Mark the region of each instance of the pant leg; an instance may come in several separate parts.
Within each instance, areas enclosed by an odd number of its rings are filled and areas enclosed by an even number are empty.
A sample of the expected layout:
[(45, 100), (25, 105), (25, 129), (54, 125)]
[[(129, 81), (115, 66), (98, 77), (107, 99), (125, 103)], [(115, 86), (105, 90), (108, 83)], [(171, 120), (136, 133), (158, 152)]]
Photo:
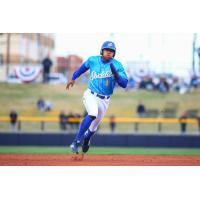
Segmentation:
[(96, 118), (91, 124), (89, 128), (89, 129), (91, 132), (95, 132), (100, 124), (106, 112), (109, 105), (109, 100), (111, 99), (101, 99), (97, 97), (95, 98), (98, 98), (98, 114)]
[(88, 114), (88, 115), (97, 117), (98, 115), (98, 101), (97, 97), (96, 97), (92, 94), (91, 94), (90, 90), (86, 90), (83, 96), (83, 103)]
[(84, 135), (86, 131), (87, 131), (91, 124), (97, 116), (98, 114), (98, 102), (94, 95), (91, 94), (89, 90), (86, 90), (83, 97), (83, 103), (88, 114), (88, 115), (85, 116), (81, 123), (78, 131), (75, 138), (76, 141), (81, 142), (82, 138)]

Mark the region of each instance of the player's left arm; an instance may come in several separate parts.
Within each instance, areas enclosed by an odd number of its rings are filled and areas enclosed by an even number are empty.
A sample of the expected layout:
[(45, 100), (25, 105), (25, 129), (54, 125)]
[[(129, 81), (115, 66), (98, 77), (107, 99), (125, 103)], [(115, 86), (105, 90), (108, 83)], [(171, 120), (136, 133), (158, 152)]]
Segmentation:
[(125, 71), (123, 67), (121, 65), (117, 70), (116, 68), (111, 62), (110, 67), (115, 79), (119, 85), (120, 87), (125, 88), (127, 87), (128, 82), (128, 78)]
[(89, 58), (87, 61), (83, 63), (77, 71), (75, 71), (71, 79), (67, 84), (66, 89), (69, 90), (71, 86), (72, 87), (73, 87), (75, 83), (75, 80), (89, 69)]

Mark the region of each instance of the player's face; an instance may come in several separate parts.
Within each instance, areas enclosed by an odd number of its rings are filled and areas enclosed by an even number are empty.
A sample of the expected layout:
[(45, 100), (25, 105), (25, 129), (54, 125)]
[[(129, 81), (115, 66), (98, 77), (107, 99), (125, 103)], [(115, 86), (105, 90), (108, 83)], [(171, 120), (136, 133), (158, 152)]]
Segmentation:
[(113, 58), (114, 54), (114, 51), (111, 49), (104, 49), (103, 52), (103, 57), (105, 60), (109, 60), (109, 59)]

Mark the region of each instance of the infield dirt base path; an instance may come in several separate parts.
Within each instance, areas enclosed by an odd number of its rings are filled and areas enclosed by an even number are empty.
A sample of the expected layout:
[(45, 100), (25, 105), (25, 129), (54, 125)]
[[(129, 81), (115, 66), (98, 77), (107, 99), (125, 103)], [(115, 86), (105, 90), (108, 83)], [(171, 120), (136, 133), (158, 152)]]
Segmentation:
[(85, 155), (82, 161), (73, 160), (71, 155), (49, 155), (23, 154), (0, 154), (0, 166), (200, 166), (200, 156), (163, 156), (153, 155), (155, 156), (147, 155)]

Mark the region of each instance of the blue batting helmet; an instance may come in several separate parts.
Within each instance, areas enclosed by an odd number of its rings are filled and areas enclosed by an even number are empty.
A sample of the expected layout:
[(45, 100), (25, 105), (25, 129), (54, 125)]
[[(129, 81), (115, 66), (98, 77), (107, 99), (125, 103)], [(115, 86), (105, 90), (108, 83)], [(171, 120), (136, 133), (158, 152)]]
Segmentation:
[(103, 50), (106, 49), (110, 49), (114, 51), (114, 55), (113, 58), (115, 56), (116, 48), (115, 44), (113, 44), (115, 43), (111, 41), (108, 41), (104, 42), (101, 48), (100, 54), (102, 55), (103, 54)]

